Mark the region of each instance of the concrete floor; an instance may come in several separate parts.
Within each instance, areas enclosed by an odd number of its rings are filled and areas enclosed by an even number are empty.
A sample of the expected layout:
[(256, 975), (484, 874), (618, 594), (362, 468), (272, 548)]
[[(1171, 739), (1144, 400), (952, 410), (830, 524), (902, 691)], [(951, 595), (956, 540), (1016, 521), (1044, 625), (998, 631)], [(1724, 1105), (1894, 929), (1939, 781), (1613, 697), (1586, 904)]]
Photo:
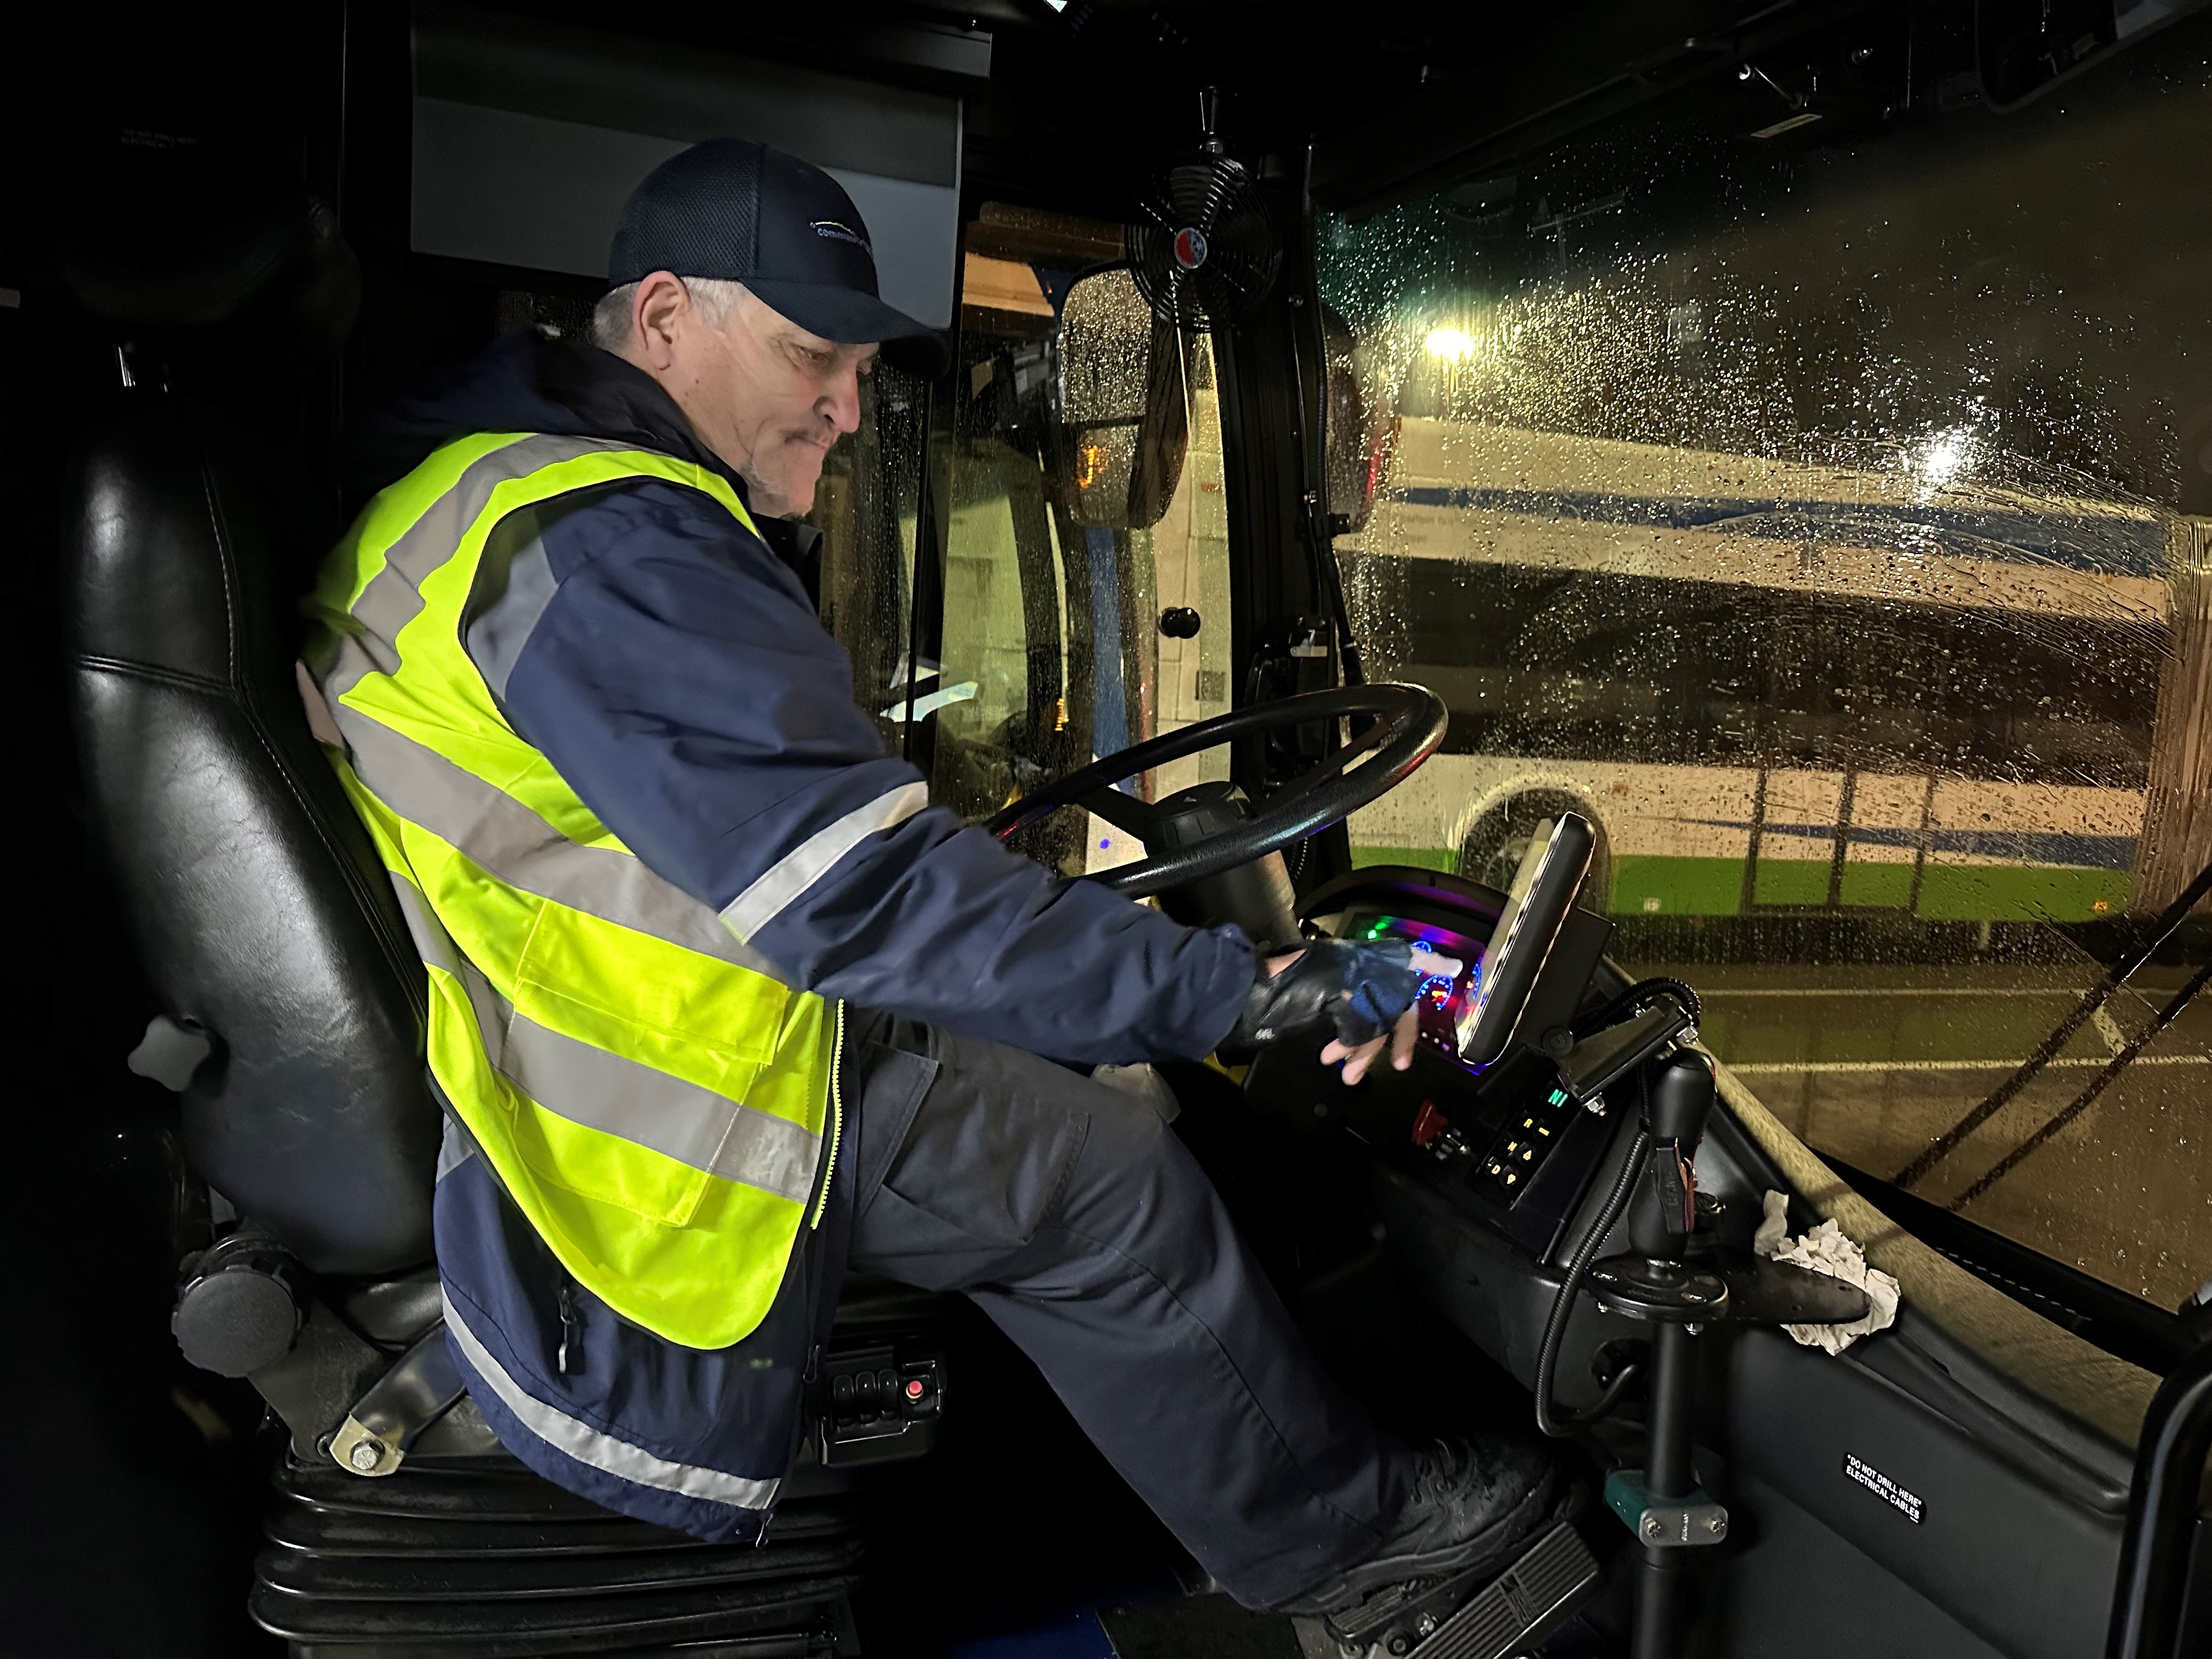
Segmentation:
[[(1792, 967), (1636, 964), (1637, 973), (1675, 972), (1704, 996), (1703, 1037), (1778, 1116), (1812, 1146), (1873, 1173), (1890, 1177), (2003, 1082), (2100, 977), (2086, 958), (2078, 970), (1997, 965)], [(2075, 1121), (1962, 1210), (1967, 1218), (2163, 1306), (2174, 1307), (2212, 1274), (2212, 993), (2185, 1008)], [(2190, 969), (2151, 967), (2120, 992), (2014, 1099), (1966, 1139), (1915, 1190), (1936, 1202), (1949, 1202), (2080, 1093), (2190, 975)]]

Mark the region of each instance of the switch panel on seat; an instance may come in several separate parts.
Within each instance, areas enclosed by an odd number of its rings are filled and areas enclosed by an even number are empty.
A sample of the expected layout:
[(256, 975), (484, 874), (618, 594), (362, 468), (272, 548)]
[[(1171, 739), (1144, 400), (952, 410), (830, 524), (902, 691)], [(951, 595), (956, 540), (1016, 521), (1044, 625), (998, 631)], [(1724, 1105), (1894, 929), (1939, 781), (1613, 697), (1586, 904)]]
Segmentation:
[(815, 1430), (817, 1455), (823, 1468), (848, 1467), (918, 1457), (935, 1445), (944, 1407), (945, 1371), (943, 1352), (930, 1340), (870, 1334), (835, 1339), (824, 1354), (817, 1395)]

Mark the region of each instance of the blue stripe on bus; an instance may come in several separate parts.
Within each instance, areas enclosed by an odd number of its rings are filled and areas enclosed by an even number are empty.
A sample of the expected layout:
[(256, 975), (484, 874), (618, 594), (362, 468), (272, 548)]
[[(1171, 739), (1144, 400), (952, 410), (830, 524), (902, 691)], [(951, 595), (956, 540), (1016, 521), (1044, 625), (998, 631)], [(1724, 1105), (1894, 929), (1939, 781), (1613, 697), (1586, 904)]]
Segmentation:
[(1644, 497), (1595, 492), (1419, 486), (1392, 490), (1392, 498), (1415, 505), (1509, 513), (1527, 516), (1680, 529), (1725, 526), (1740, 533), (1771, 539), (1802, 542), (1814, 526), (1878, 532), (1878, 547), (1933, 535), (1949, 551), (2039, 562), (2101, 574), (2145, 576), (2163, 574), (2166, 531), (2155, 520), (2115, 515), (2109, 517), (1983, 512), (1919, 505), (1771, 499)]
[[(2125, 871), (2133, 864), (2138, 837), (2072, 833), (1930, 828), (1925, 834), (1930, 853), (1996, 858), (2041, 865)], [(1920, 844), (1922, 832), (1912, 829), (1853, 825), (1845, 831), (1847, 844), (1914, 849)], [(1760, 826), (1762, 834), (1832, 842), (1838, 831), (1833, 824), (1767, 823)], [(1750, 832), (1753, 826), (1749, 821), (1697, 819), (1687, 821), (1698, 826)]]

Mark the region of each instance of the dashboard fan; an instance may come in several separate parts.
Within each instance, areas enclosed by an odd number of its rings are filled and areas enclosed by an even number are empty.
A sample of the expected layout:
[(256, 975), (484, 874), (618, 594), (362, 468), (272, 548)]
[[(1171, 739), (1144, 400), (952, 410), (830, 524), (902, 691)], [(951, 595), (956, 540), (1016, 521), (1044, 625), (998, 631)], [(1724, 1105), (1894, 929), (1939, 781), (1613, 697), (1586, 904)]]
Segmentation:
[(1258, 187), (1245, 167), (1227, 155), (1215, 132), (1216, 95), (1209, 90), (1203, 100), (1203, 138), (1199, 157), (1170, 170), (1143, 201), (1137, 218), (1125, 228), (1125, 252), (1133, 280), (1155, 313), (1188, 332), (1203, 332), (1249, 313), (1266, 297), (1281, 261), (1281, 249)]

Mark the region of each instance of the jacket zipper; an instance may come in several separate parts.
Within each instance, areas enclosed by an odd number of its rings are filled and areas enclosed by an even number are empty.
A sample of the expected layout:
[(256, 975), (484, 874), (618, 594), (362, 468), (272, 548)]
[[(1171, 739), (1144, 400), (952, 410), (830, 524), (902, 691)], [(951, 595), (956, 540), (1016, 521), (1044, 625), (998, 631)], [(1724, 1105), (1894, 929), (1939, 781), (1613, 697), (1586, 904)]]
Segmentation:
[(824, 1162), (821, 1191), (808, 1226), (817, 1230), (826, 1212), (841, 1139), (842, 1115), (841, 1075), (845, 1022), (845, 1005), (840, 1000), (836, 1006), (830, 1085), (830, 1115), (828, 1151)]
[[(830, 1119), (828, 1127), (829, 1140), (819, 1194), (808, 1224), (810, 1230), (817, 1230), (826, 1213), (842, 1133), (842, 1109), (841, 1077), (845, 1018), (844, 1003), (838, 1001), (836, 1009), (830, 1085)], [(818, 1339), (810, 1345), (802, 1380), (799, 1413), (792, 1431), (785, 1463), (787, 1473), (811, 1422), (815, 1389), (819, 1378), (823, 1348)], [(763, 1516), (755, 1546), (766, 1545), (786, 1482), (781, 1480)], [(810, 1294), (810, 1304), (817, 1298)]]
[(556, 1278), (556, 1285), (562, 1335), (556, 1355), (556, 1365), (559, 1375), (567, 1376), (569, 1370), (570, 1344), (575, 1328), (570, 1287), (565, 1278)]

